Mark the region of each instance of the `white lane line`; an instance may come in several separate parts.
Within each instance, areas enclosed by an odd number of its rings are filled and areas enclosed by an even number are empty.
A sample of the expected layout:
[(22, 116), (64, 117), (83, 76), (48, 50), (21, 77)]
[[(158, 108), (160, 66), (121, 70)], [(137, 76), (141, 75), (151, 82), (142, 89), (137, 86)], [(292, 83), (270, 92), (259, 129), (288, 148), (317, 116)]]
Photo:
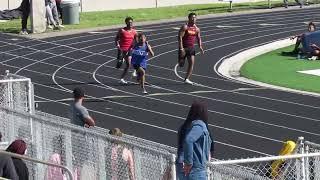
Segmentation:
[[(103, 37), (94, 39), (84, 40), (86, 41), (81, 41), (69, 44), (66, 45), (78, 44), (81, 43), (90, 42), (96, 40), (104, 39), (106, 38), (110, 38), (114, 36), (106, 36), (108, 37)], [(154, 35), (158, 35), (162, 34), (173, 33), (171, 32), (165, 32), (163, 33), (158, 33), (150, 35), (150, 36)], [(158, 40), (162, 39), (171, 38), (171, 37), (175, 37), (177, 35), (172, 35), (174, 36), (166, 36), (165, 38), (161, 38)], [(215, 25), (213, 26), (209, 26), (201, 27), (201, 29), (210, 28), (210, 27), (214, 27)], [(304, 14), (304, 18), (305, 17), (308, 15), (312, 16), (314, 14), (312, 13), (310, 14)], [(290, 16), (290, 18), (285, 18), (287, 19), (285, 20), (293, 18), (291, 19), (295, 20), (297, 18), (293, 17)], [(273, 19), (278, 19), (283, 20), (283, 18), (282, 18), (278, 16), (276, 16), (278, 17)], [(114, 42), (109, 42), (107, 43), (102, 43), (105, 44), (111, 44)], [(252, 26), (252, 24), (251, 23), (247, 23), (250, 24), (247, 26)], [(206, 24), (210, 24), (210, 25), (213, 23), (204, 23)], [(53, 42), (59, 42), (57, 41), (50, 41)], [(202, 33), (203, 33), (207, 31), (202, 31)], [(47, 42), (43, 42), (42, 45), (43, 44)], [(40, 42), (40, 44), (36, 44), (38, 45), (42, 44)], [(211, 31), (215, 31), (213, 30), (208, 30)], [(77, 38), (75, 37), (74, 37), (72, 38)], [(31, 46), (30, 46), (28, 47), (33, 47)], [(236, 22), (240, 22), (238, 21), (237, 21)], [(230, 20), (229, 22), (231, 22)], [(240, 23), (236, 23), (238, 24)], [(170, 29), (169, 27), (168, 29)], [(48, 41), (47, 43), (49, 43)]]
[[(289, 16), (286, 14), (294, 14), (291, 12), (284, 12), (280, 13), (276, 12), (277, 13), (267, 14), (254, 14), (250, 17), (247, 19), (252, 19), (257, 21), (257, 18), (261, 18), (261, 21), (264, 21), (265, 17), (271, 16), (275, 16), (280, 19), (284, 19), (283, 18), (279, 18), (283, 16), (286, 17), (286, 20), (291, 18), (296, 19), (296, 17)], [(239, 19), (243, 19), (243, 17), (233, 16), (230, 20), (230, 17), (223, 17), (214, 21), (216, 22), (214, 23), (225, 22), (227, 18), (228, 20), (228, 22), (239, 22)], [(178, 24), (176, 23), (181, 23), (181, 21), (176, 21), (178, 22), (172, 22), (174, 23), (156, 25), (152, 26), (152, 25), (147, 27), (151, 28), (150, 27), (154, 29), (154, 30), (159, 29), (159, 27), (163, 27), (163, 26), (167, 27), (171, 25), (169, 24), (176, 25)], [(209, 24), (210, 26), (212, 23), (212, 18), (208, 19), (203, 19), (200, 21), (199, 21), (198, 25), (201, 26)], [(85, 35), (63, 39), (58, 40), (53, 42), (65, 41), (69, 40), (74, 39), (85, 37), (94, 36), (95, 34), (93, 35)], [(303, 14), (303, 16), (310, 15), (312, 16), (313, 15), (317, 13), (311, 10), (310, 11), (312, 12), (296, 12), (296, 14), (294, 15)], [(150, 35), (150, 36), (155, 35), (165, 34), (170, 33), (174, 33), (172, 32), (166, 32), (164, 33), (158, 33)], [(161, 28), (163, 30), (167, 29), (169, 30), (173, 28)], [(109, 33), (116, 33), (116, 31), (112, 31)], [(110, 36), (106, 38), (113, 37), (111, 36)], [(178, 29), (180, 28), (176, 29), (174, 30), (180, 30)]]
[[(53, 53), (48, 52), (44, 50), (41, 51), (48, 53), (49, 54), (51, 54), (55, 57), (59, 56), (66, 57), (62, 55), (65, 54), (78, 50), (83, 50), (87, 48), (95, 46), (96, 45), (92, 45), (84, 48), (77, 49), (79, 48), (68, 47), (75, 50), (68, 52), (58, 55), (57, 55)], [(31, 64), (30, 64), (24, 67), (23, 67), (16, 72), (16, 74), (18, 73), (25, 68), (33, 65), (37, 64), (36, 62)], [(50, 57), (46, 58), (38, 62), (42, 62), (48, 59), (52, 58), (54, 57)], [(216, 41), (221, 39), (225, 39), (225, 37), (222, 38), (213, 40)], [(97, 54), (102, 54), (100, 53), (92, 53), (96, 55)], [(238, 35), (234, 36), (231, 37), (233, 37), (240, 36)], [(33, 49), (35, 48), (30, 48), (29, 46), (29, 49)], [(87, 52), (91, 53), (93, 52), (89, 51)], [(250, 33), (245, 33), (248, 34), (252, 34)], [(89, 56), (91, 55), (87, 56), (87, 57), (91, 57)], [(106, 57), (110, 57), (112, 56), (108, 56)], [(203, 42), (205, 43), (208, 41)], [(21, 45), (17, 45), (20, 46), (21, 48)], [(152, 59), (151, 57), (149, 60)], [(88, 51), (83, 51), (86, 52)], [(107, 55), (102, 55), (105, 56)], [(260, 32), (262, 32), (261, 30)], [(244, 35), (243, 33), (242, 35)], [(228, 38), (230, 38), (229, 36)], [(210, 40), (209, 42), (211, 42)], [(167, 42), (166, 44), (168, 44)], [(113, 56), (112, 58), (114, 58)], [(153, 58), (155, 58), (154, 56)]]
[(278, 24), (266, 23), (262, 23), (258, 25), (263, 26), (282, 26), (286, 24)]
[[(36, 73), (39, 73), (39, 72), (32, 71), (30, 70), (25, 70), (28, 71)], [(60, 77), (59, 78), (65, 79), (67, 78)], [(47, 86), (50, 88), (53, 88), (49, 86)], [(49, 74), (45, 74), (45, 75), (49, 75), (50, 76)], [(186, 105), (186, 107), (190, 107), (188, 106)], [(178, 103), (173, 103), (176, 104)], [(13, 65), (12, 67), (14, 67)], [(262, 137), (261, 135), (260, 137)], [(278, 139), (277, 141), (279, 141)], [(9, 64), (9, 66), (10, 66), (10, 65)], [(40, 73), (40, 74), (41, 74), (42, 73)], [(61, 90), (61, 89), (60, 88), (60, 90)]]
[[(114, 42), (108, 42), (106, 43), (96, 44), (88, 46), (83, 48), (78, 49), (76, 48), (70, 47), (68, 48), (72, 48), (76, 50), (76, 49), (79, 50), (84, 49), (82, 50), (96, 46), (106, 44), (110, 44)], [(101, 55), (102, 55), (105, 56), (102, 54), (100, 54), (103, 53), (111, 50), (105, 50), (107, 51), (102, 51), (101, 53), (95, 53)], [(50, 49), (58, 48), (55, 46), (51, 47), (53, 48), (48, 48), (46, 51)], [(153, 40), (158, 40), (167, 38), (169, 37), (164, 37), (166, 38), (161, 38), (155, 39)], [(173, 43), (166, 43), (163, 45), (171, 44)], [(31, 48), (32, 46), (28, 47), (25, 48)], [(233, 32), (238, 32), (236, 31), (230, 31)], [(102, 38), (99, 38), (95, 40), (101, 39)], [(237, 30), (240, 31), (244, 31), (242, 30)], [(220, 33), (215, 33), (218, 34), (222, 34)], [(84, 42), (88, 42), (86, 41), (81, 41)], [(50, 43), (48, 42), (43, 42), (46, 43)], [(93, 40), (89, 40), (87, 41), (91, 41)], [(160, 46), (162, 45), (158, 45), (156, 46)], [(111, 49), (113, 50), (116, 48)], [(296, 24), (296, 22), (293, 23)], [(251, 25), (252, 24), (248, 25), (251, 26)], [(256, 29), (256, 27), (253, 28)], [(206, 31), (201, 31), (204, 32)], [(207, 35), (210, 36), (212, 35)], [(6, 51), (9, 52), (11, 51)], [(91, 50), (90, 52), (92, 53)], [(210, 27), (209, 25), (208, 27)], [(211, 31), (210, 29), (209, 31)], [(152, 39), (151, 41), (153, 41)], [(38, 43), (37, 45), (39, 45)]]
[[(232, 115), (225, 113), (220, 112), (211, 110), (207, 110), (210, 112), (219, 114), (227, 116), (234, 117), (249, 121), (266, 125), (277, 127), (281, 128), (288, 129), (295, 131), (310, 133), (314, 134), (312, 135), (317, 135), (316, 133), (309, 132), (293, 128), (290, 128), (285, 126), (277, 125), (270, 123), (262, 122), (248, 118), (240, 117), (241, 116)], [(188, 107), (188, 105), (178, 103), (154, 98), (137, 94), (125, 91), (119, 90), (121, 92), (128, 94), (136, 95), (137, 96), (154, 100), (162, 102), (164, 102), (177, 105), (184, 106)], [(95, 76), (96, 76), (96, 72), (103, 66), (107, 63), (104, 63), (97, 68), (93, 74), (94, 79), (100, 84), (103, 86), (109, 87), (99, 81)], [(164, 89), (165, 90), (178, 93), (184, 94), (186, 93), (181, 93), (181, 92), (168, 89), (159, 87), (160, 86), (156, 86), (156, 88)], [(112, 79), (117, 79), (112, 77), (102, 76), (104, 77)], [(155, 86), (153, 85), (149, 86), (151, 87)], [(103, 75), (98, 75), (101, 76)]]
[(238, 28), (243, 26), (229, 25), (218, 25), (215, 27), (220, 28)]
[[(271, 110), (264, 108), (260, 108), (252, 106), (239, 103), (238, 103), (227, 101), (211, 98), (189, 94), (191, 96), (202, 98), (209, 100), (220, 101), (218, 102), (228, 103), (236, 105), (240, 105), (246, 107), (256, 109), (267, 111), (275, 113), (278, 113), (284, 115), (295, 117), (307, 119), (313, 121), (320, 121), (320, 120), (314, 119), (315, 118), (310, 118), (302, 116), (293, 115), (288, 113), (285, 113), (277, 111)], [(55, 83), (55, 81), (54, 77), (57, 71), (56, 71), (53, 76), (53, 80)], [(109, 87), (110, 89), (114, 89), (115, 88)], [(74, 61), (70, 63), (67, 64), (70, 64), (74, 62)], [(62, 68), (64, 67), (60, 67), (59, 70)], [(231, 43), (227, 44), (228, 45)], [(165, 89), (168, 90), (170, 89)], [(281, 33), (283, 33), (282, 31)], [(276, 32), (275, 34), (277, 34)], [(248, 38), (247, 40), (249, 40)], [(218, 48), (217, 46), (216, 48)], [(75, 61), (77, 61), (76, 59)], [(211, 88), (210, 86), (209, 88)], [(186, 92), (185, 94), (187, 94)]]
[[(295, 117), (309, 119), (307, 120), (319, 121), (319, 120), (311, 118), (309, 118), (301, 116), (294, 115), (287, 113), (285, 113), (277, 111), (267, 109), (263, 108), (260, 108), (252, 106), (241, 104), (243, 106), (252, 108), (257, 109), (263, 110), (276, 113), (280, 113), (281, 114)], [(204, 98), (210, 100), (214, 100), (226, 103), (232, 103), (230, 104), (240, 105), (240, 103), (235, 103), (228, 101), (219, 100), (211, 98), (203, 97)], [(54, 75), (55, 77), (55, 74), (59, 71), (56, 71), (53, 76), (53, 80), (55, 83)], [(201, 97), (203, 96), (198, 96), (190, 94), (191, 95), (197, 97)], [(68, 63), (69, 64), (73, 63), (75, 61)], [(114, 90), (114, 88), (110, 87), (109, 88)], [(60, 67), (59, 70), (62, 68), (64, 67)], [(111, 62), (111, 61), (112, 60), (108, 61)], [(202, 86), (204, 86), (203, 84)], [(208, 88), (210, 88), (209, 86)]]

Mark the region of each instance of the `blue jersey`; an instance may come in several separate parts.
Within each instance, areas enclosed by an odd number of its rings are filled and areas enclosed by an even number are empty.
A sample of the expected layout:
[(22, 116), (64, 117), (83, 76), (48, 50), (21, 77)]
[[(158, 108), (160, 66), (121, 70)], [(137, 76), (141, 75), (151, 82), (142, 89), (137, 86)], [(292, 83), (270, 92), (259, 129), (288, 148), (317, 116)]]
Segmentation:
[(148, 56), (148, 47), (146, 43), (145, 43), (141, 46), (140, 46), (137, 44), (133, 47), (132, 52), (132, 58), (131, 62), (133, 66), (139, 66), (145, 69), (146, 69)]

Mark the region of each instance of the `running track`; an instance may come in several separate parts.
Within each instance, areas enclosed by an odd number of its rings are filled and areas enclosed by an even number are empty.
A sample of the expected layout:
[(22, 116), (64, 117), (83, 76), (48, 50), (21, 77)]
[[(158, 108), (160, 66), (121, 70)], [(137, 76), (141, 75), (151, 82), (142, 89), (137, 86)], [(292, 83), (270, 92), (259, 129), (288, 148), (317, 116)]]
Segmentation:
[[(186, 117), (189, 107), (194, 99), (199, 99), (207, 102), (209, 106), (209, 126), (215, 137), (216, 158), (223, 159), (271, 155), (276, 154), (280, 149), (284, 140), (289, 139), (295, 140), (300, 136), (304, 136), (308, 141), (320, 142), (320, 112), (320, 103), (319, 98), (310, 96), (278, 91), (227, 80), (216, 73), (214, 68), (220, 60), (249, 47), (259, 45), (305, 31), (307, 26), (303, 22), (320, 20), (319, 8), (309, 8), (265, 13), (203, 19), (198, 19), (198, 25), (202, 31), (202, 36), (206, 53), (196, 57), (196, 63), (192, 80), (199, 85), (191, 86), (183, 84), (179, 76), (184, 76), (185, 69), (178, 69), (177, 75), (174, 70), (177, 60), (177, 30), (183, 22), (166, 23), (155, 25), (140, 26), (136, 28), (145, 31), (156, 54), (155, 58), (150, 58), (147, 74), (147, 80), (150, 85), (146, 87), (150, 95), (144, 96), (137, 85), (119, 86), (118, 81), (121, 71), (114, 68), (116, 53), (113, 42), (116, 29), (106, 30), (99, 33), (86, 33), (38, 40), (0, 34), (0, 71), (7, 69), (14, 73), (32, 78), (35, 88), (36, 101), (38, 101), (38, 110), (68, 117), (70, 99), (72, 96), (71, 91), (76, 85), (84, 88), (88, 97), (85, 104), (100, 127), (108, 128), (119, 127), (126, 133), (176, 147), (177, 130)], [(234, 26), (226, 28), (217, 28), (216, 25)], [(129, 75), (128, 80), (134, 82)], [(263, 23), (268, 25), (259, 25)]]

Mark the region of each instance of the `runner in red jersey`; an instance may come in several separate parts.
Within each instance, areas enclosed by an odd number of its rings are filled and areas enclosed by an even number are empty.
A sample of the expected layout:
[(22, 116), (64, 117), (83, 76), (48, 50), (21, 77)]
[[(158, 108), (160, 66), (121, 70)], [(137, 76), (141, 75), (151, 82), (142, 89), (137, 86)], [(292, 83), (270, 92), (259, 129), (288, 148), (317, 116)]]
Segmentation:
[(195, 47), (194, 47), (196, 39), (198, 43), (201, 53), (204, 54), (204, 50), (203, 50), (201, 38), (200, 33), (200, 28), (197, 27), (195, 23), (196, 23), (196, 14), (191, 12), (188, 16), (188, 23), (180, 28), (178, 38), (179, 45), (178, 62), (179, 66), (183, 68), (185, 61), (186, 57), (188, 60), (188, 66), (187, 73), (185, 77), (184, 82), (188, 84), (192, 84), (194, 83), (190, 81), (190, 77), (192, 73), (194, 65), (195, 57)]
[(117, 63), (116, 68), (120, 68), (122, 64), (125, 60), (126, 64), (126, 66), (121, 76), (120, 83), (124, 84), (128, 84), (127, 83), (124, 79), (125, 76), (128, 72), (131, 62), (131, 50), (133, 46), (134, 41), (137, 33), (135, 29), (133, 27), (133, 20), (131, 17), (127, 17), (125, 20), (126, 26), (118, 31), (115, 41), (118, 50), (117, 61), (118, 59)]

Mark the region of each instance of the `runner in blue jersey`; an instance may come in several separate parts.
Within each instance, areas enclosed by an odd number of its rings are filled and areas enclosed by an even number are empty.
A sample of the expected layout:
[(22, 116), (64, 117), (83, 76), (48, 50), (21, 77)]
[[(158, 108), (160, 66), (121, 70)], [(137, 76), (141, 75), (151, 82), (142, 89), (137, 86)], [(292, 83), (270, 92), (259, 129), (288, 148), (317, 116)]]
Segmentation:
[(138, 36), (138, 41), (134, 46), (132, 50), (132, 58), (131, 62), (134, 68), (137, 72), (137, 79), (140, 85), (143, 90), (143, 94), (147, 94), (147, 92), (145, 88), (145, 78), (148, 55), (154, 56), (154, 53), (150, 45), (148, 44), (146, 36), (142, 33), (139, 33)]

